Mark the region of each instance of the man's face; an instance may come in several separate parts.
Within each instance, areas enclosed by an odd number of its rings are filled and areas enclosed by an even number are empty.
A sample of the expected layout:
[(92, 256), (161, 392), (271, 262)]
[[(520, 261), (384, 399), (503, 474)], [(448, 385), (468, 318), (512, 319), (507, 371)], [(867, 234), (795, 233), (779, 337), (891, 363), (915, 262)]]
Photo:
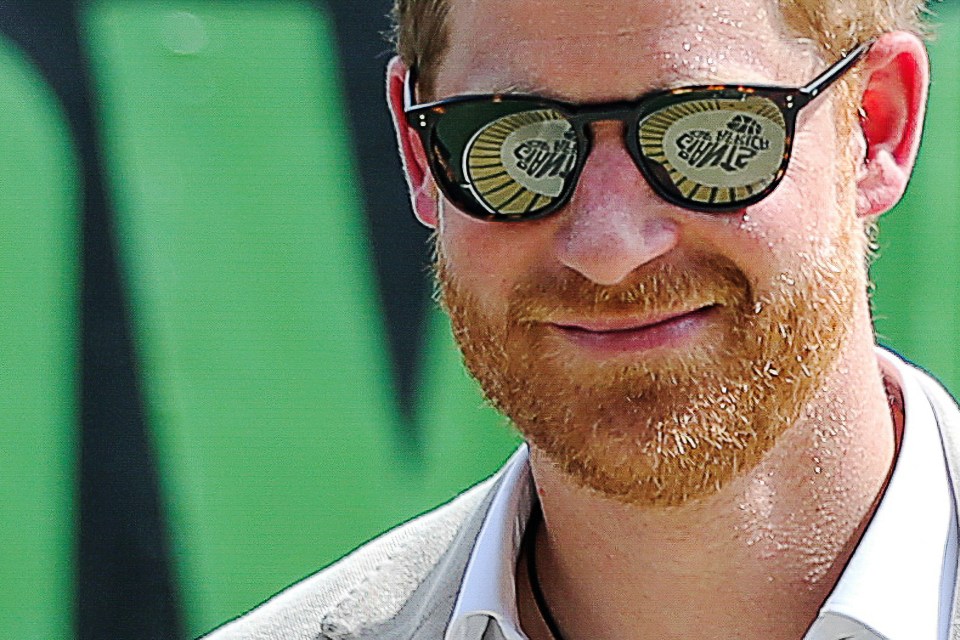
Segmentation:
[[(862, 232), (853, 211), (853, 192), (844, 168), (847, 140), (838, 140), (836, 102), (825, 96), (800, 113), (791, 168), (774, 194), (742, 213), (698, 214), (666, 203), (652, 192), (624, 148), (621, 123), (594, 124), (592, 151), (570, 205), (549, 218), (513, 224), (477, 221), (445, 202), (437, 236), (439, 284), (467, 365), (493, 403), (511, 419), (533, 446), (588, 487), (627, 503), (675, 505), (710, 494), (737, 474), (756, 465), (831, 374), (865, 298)], [(716, 82), (800, 86), (826, 67), (811, 51), (788, 42), (773, 4), (764, 0), (677, 0), (670, 2), (627, 0), (451, 0), (450, 51), (437, 71), (437, 99), (467, 93), (530, 92), (577, 103), (631, 99), (653, 89)]]

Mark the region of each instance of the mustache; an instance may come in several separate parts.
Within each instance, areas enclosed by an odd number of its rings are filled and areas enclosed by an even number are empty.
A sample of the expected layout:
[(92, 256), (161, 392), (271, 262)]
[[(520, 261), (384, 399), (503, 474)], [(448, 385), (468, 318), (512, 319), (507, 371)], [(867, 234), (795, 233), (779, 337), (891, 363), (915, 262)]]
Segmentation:
[(632, 317), (684, 311), (714, 305), (736, 308), (748, 308), (753, 297), (752, 287), (745, 273), (730, 260), (721, 256), (698, 254), (685, 259), (641, 266), (622, 282), (615, 285), (599, 285), (570, 268), (554, 274), (533, 274), (514, 286), (509, 299), (510, 315), (513, 321), (521, 323), (541, 323), (560, 318), (603, 318)]

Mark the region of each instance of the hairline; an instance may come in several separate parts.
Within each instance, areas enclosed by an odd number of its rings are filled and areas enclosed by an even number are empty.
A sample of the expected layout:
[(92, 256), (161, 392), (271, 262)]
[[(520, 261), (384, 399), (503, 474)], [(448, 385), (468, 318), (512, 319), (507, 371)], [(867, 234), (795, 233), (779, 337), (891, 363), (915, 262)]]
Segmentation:
[[(830, 11), (822, 7), (827, 3), (811, 0), (774, 0), (784, 38), (798, 45), (811, 47), (826, 64), (833, 63), (859, 44), (888, 31), (901, 29), (910, 31), (921, 37), (930, 36), (930, 29), (923, 19), (924, 3), (918, 0), (832, 0), (836, 4), (856, 3), (873, 7), (872, 21), (856, 19), (863, 11), (850, 15), (846, 21), (838, 19), (836, 24), (827, 24)], [(392, 15), (394, 23), (392, 38), (396, 49), (405, 65), (416, 70), (418, 75), (418, 92), (422, 101), (434, 98), (438, 72), (450, 47), (450, 31), (449, 18), (456, 0), (395, 0)], [(419, 12), (413, 9), (413, 5), (420, 5)]]

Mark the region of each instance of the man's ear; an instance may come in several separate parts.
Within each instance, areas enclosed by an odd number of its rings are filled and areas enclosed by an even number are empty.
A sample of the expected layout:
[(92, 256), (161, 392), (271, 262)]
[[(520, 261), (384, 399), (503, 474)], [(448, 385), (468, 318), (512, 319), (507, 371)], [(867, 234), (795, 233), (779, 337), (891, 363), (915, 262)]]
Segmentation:
[(865, 145), (857, 177), (857, 214), (864, 217), (880, 215), (894, 206), (903, 195), (913, 168), (921, 137), (929, 80), (929, 63), (924, 45), (915, 35), (905, 32), (890, 32), (878, 38), (869, 51), (862, 68), (861, 127)]
[(404, 91), (408, 68), (398, 57), (394, 57), (389, 63), (387, 69), (387, 89), (388, 103), (397, 135), (399, 149), (410, 193), (413, 210), (419, 221), (427, 227), (436, 228), (438, 224), (438, 191), (428, 167), (426, 155), (420, 137), (407, 122), (404, 115)]

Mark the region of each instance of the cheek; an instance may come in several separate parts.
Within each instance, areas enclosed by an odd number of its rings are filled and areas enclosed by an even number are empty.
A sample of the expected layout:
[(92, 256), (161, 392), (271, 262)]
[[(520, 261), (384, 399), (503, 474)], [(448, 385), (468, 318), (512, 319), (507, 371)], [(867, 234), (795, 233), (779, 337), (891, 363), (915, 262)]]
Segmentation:
[(822, 254), (833, 250), (840, 235), (851, 222), (853, 212), (846, 197), (838, 192), (840, 177), (840, 155), (836, 152), (834, 129), (830, 122), (819, 116), (801, 128), (796, 136), (791, 160), (787, 173), (775, 191), (766, 199), (731, 221), (741, 250), (751, 255), (764, 256), (772, 263), (789, 264), (805, 254)]
[(437, 239), (439, 248), (445, 257), (451, 275), (465, 288), (470, 291), (485, 308), (503, 310), (511, 291), (531, 270), (545, 267), (549, 249), (548, 221), (534, 221), (518, 223), (486, 222), (469, 217), (446, 202)]
[(844, 220), (844, 212), (837, 204), (835, 167), (826, 163), (793, 164), (776, 191), (763, 201), (740, 214), (731, 216), (724, 227), (714, 239), (715, 249), (732, 257), (745, 272), (759, 294), (767, 293), (779, 288), (784, 277), (802, 279), (815, 263), (834, 262), (843, 234), (843, 224), (851, 224)]

